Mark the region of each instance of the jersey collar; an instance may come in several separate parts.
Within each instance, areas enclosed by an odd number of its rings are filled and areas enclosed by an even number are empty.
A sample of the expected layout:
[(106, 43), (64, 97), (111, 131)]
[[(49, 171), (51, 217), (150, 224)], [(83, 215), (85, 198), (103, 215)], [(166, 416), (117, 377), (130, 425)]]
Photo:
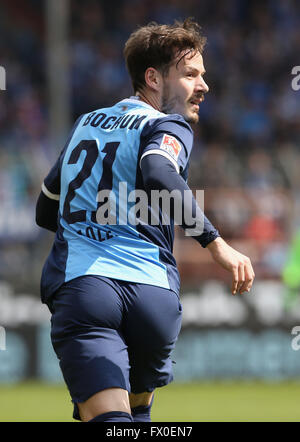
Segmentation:
[(155, 109), (152, 106), (144, 102), (137, 96), (130, 96), (130, 97), (119, 102), (120, 103), (125, 103), (138, 104), (140, 106), (145, 107), (151, 109)]

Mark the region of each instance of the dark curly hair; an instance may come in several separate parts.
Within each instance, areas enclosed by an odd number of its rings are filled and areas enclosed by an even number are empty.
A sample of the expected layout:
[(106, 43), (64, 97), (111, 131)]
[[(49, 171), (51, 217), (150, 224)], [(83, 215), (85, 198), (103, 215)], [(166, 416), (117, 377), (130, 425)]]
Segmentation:
[(200, 34), (200, 26), (190, 18), (182, 22), (176, 20), (173, 25), (160, 25), (155, 22), (152, 22), (145, 26), (139, 28), (131, 34), (125, 45), (124, 52), (125, 61), (130, 75), (134, 91), (137, 91), (144, 87), (145, 83), (144, 75), (147, 68), (152, 67), (158, 70), (164, 75), (166, 75), (170, 67), (178, 55), (184, 50), (189, 50), (192, 52), (198, 52), (202, 53), (206, 42), (206, 38)]

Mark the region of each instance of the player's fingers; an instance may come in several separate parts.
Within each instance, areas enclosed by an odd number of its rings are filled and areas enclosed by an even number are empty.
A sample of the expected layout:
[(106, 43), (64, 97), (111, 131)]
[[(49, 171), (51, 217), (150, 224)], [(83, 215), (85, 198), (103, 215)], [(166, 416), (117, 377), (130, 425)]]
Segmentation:
[(252, 286), (254, 279), (255, 276), (250, 260), (246, 262), (245, 267), (245, 279), (244, 283), (240, 288), (240, 294), (244, 293), (245, 292), (249, 292)]
[(238, 269), (239, 283), (238, 281), (237, 292), (240, 293), (241, 293), (241, 289), (244, 287), (245, 283), (245, 272), (244, 263), (240, 263)]
[(232, 271), (232, 288), (231, 290), (233, 295), (235, 295), (236, 294), (239, 280), (238, 277), (238, 266), (233, 266)]

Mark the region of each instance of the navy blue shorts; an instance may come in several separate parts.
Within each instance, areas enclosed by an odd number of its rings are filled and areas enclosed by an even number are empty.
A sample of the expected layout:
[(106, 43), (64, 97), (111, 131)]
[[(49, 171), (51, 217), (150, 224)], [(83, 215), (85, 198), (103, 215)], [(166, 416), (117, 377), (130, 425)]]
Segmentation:
[(79, 419), (76, 403), (85, 401), (94, 394), (107, 388), (118, 387), (133, 393), (151, 392), (156, 388), (167, 384), (173, 380), (171, 355), (181, 327), (182, 308), (177, 294), (170, 290), (150, 285), (133, 283), (96, 276), (84, 276), (65, 283), (59, 290), (52, 301), (51, 338), (54, 349), (57, 355), (64, 378), (75, 406), (74, 417)]

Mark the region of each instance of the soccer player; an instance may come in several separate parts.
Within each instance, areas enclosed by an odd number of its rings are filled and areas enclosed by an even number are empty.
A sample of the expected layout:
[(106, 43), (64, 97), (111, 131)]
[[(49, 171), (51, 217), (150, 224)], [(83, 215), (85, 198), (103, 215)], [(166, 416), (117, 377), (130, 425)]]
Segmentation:
[[(205, 72), (202, 55), (205, 42), (197, 23), (189, 19), (170, 25), (159, 25), (152, 23), (135, 31), (126, 42), (124, 54), (133, 85), (135, 95), (109, 107), (89, 112), (78, 119), (57, 161), (44, 181), (37, 205), (36, 216), (37, 224), (56, 233), (52, 250), (43, 268), (41, 284), (42, 301), (48, 305), (51, 312), (51, 340), (74, 405), (74, 418), (84, 421), (105, 422), (128, 422), (149, 421), (154, 389), (165, 385), (173, 380), (171, 354), (180, 330), (182, 309), (179, 298), (180, 281), (172, 251), (174, 234), (175, 210), (188, 215), (196, 221), (192, 235), (201, 246), (207, 248), (216, 262), (232, 274), (232, 294), (248, 292), (252, 286), (254, 275), (250, 259), (233, 249), (222, 239), (214, 226), (204, 216), (204, 228), (199, 229), (203, 215), (195, 199), (180, 198), (189, 190), (187, 183), (188, 164), (193, 142), (193, 133), (189, 123), (198, 123), (199, 106), (209, 89), (203, 78)], [(132, 192), (148, 196), (164, 190), (176, 193), (172, 209), (167, 213), (159, 203), (155, 209), (148, 198), (146, 217), (136, 223), (132, 211)], [(191, 231), (191, 224), (182, 219), (181, 228)]]

